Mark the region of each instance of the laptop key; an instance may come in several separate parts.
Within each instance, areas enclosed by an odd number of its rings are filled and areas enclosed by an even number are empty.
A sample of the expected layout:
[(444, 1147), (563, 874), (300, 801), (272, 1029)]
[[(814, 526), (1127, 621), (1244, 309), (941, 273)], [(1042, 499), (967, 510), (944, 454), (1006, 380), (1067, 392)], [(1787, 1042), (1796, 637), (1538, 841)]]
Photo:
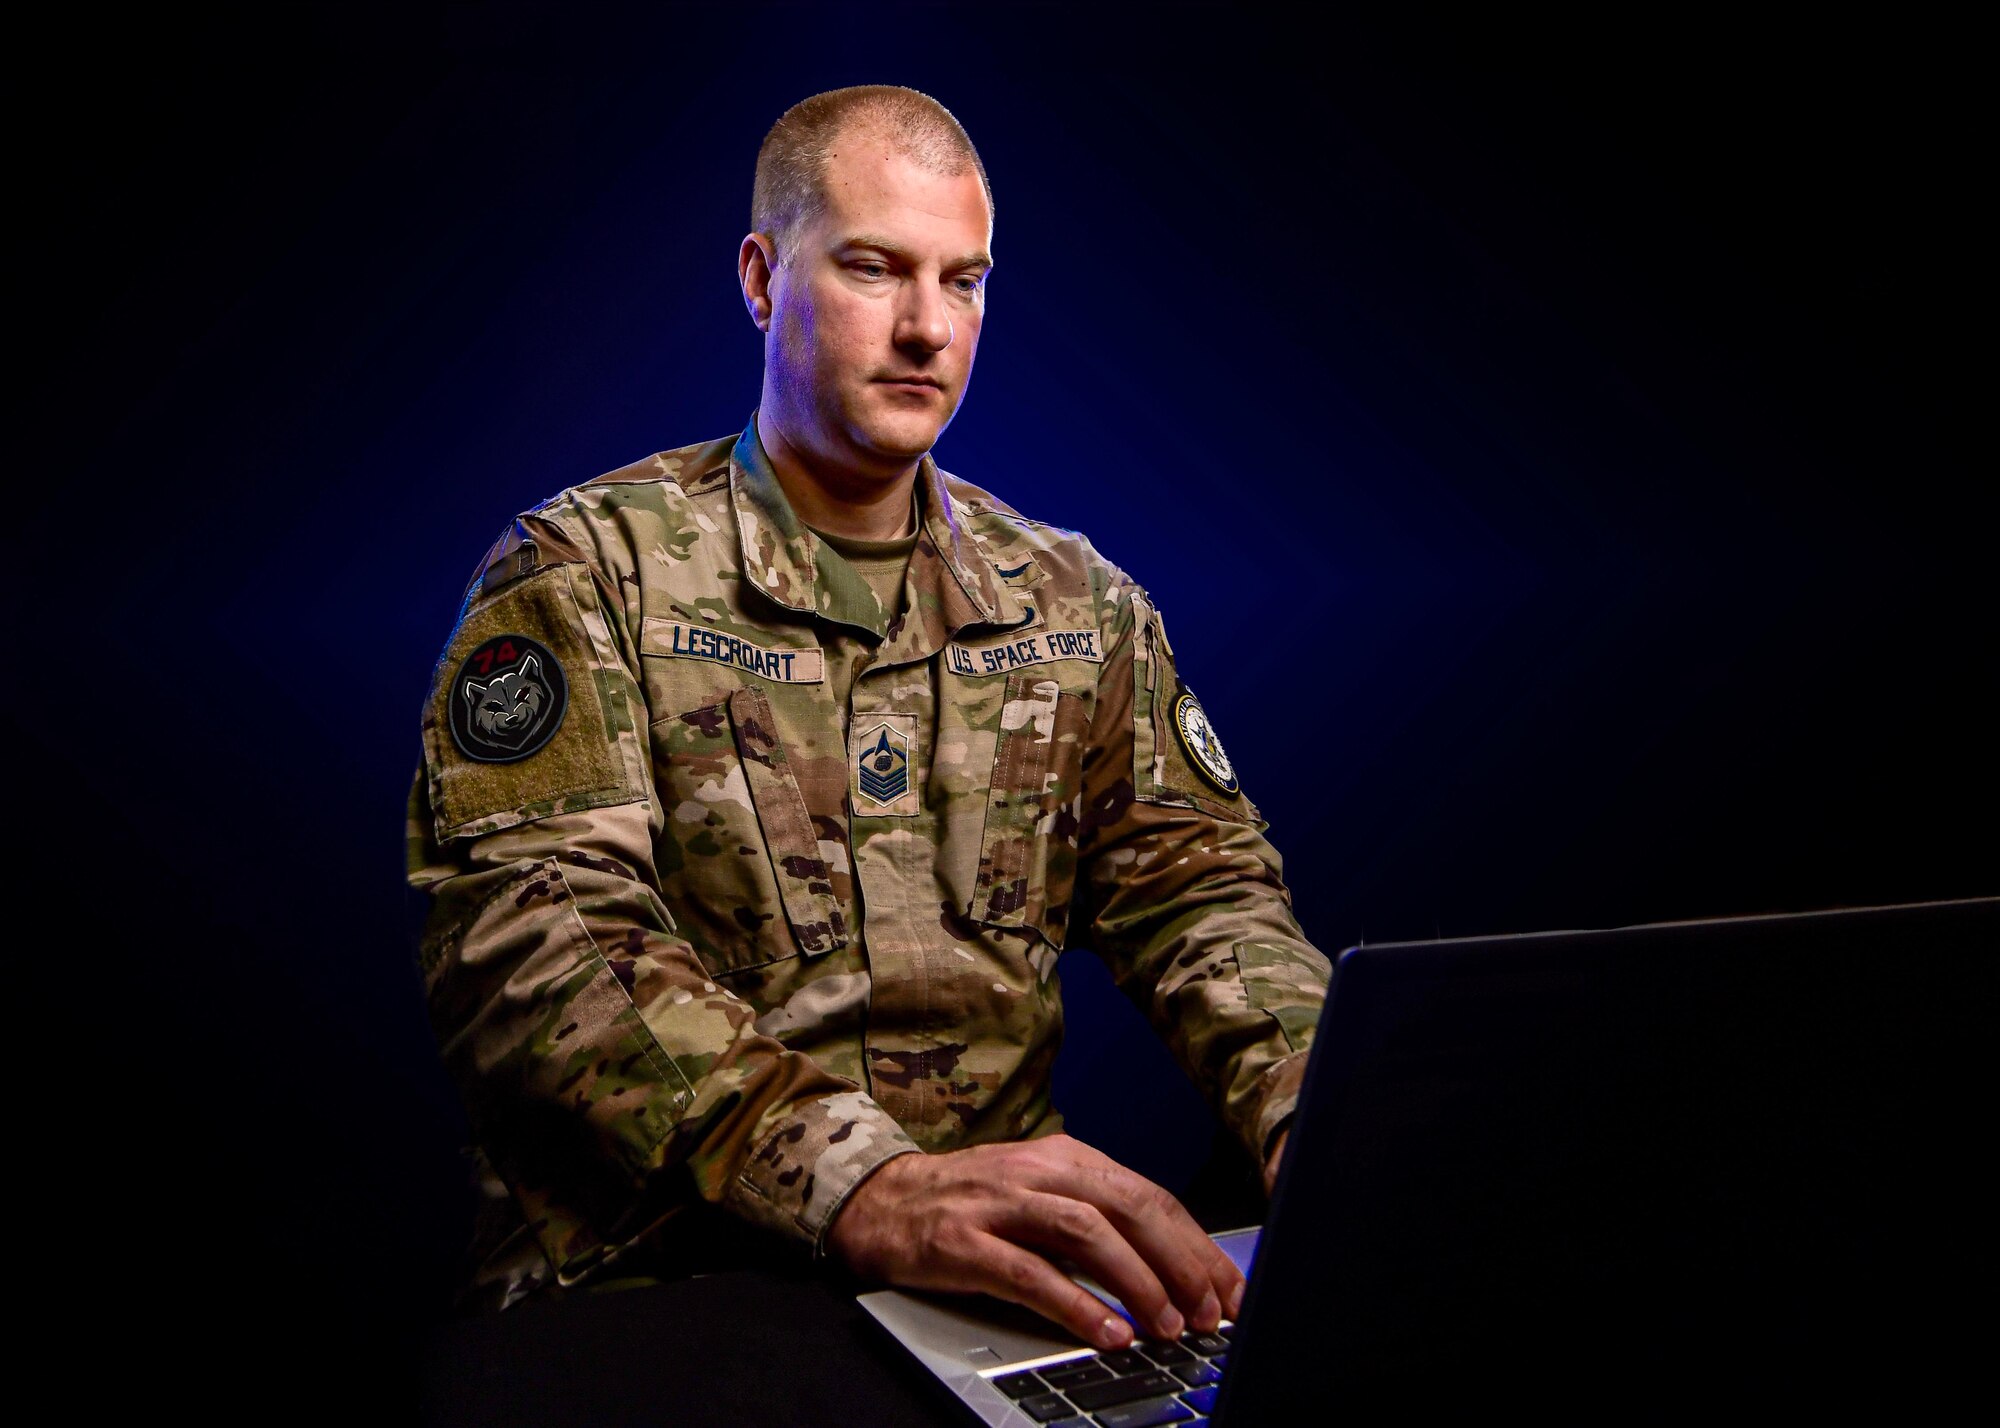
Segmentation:
[(1065, 1391), (1075, 1386), (1097, 1382), (1107, 1381), (1114, 1377), (1111, 1371), (1096, 1363), (1082, 1363), (1051, 1366), (1041, 1369), (1041, 1376), (1050, 1388)]
[(1189, 1333), (1181, 1337), (1180, 1344), (1194, 1352), (1205, 1356), (1225, 1352), (1230, 1348), (1230, 1342), (1216, 1334)]
[(998, 1376), (990, 1380), (994, 1387), (1011, 1399), (1019, 1399), (1048, 1392), (1048, 1387), (1034, 1372), (1024, 1371), (1012, 1374)]
[(1155, 1363), (1165, 1367), (1190, 1361), (1194, 1356), (1189, 1350), (1171, 1342), (1144, 1342), (1137, 1346), (1139, 1350)]
[(1183, 1391), (1180, 1396), (1181, 1401), (1198, 1411), (1205, 1413), (1212, 1411), (1219, 1391), (1219, 1386), (1208, 1386)]
[(1019, 1400), (1017, 1406), (1034, 1417), (1038, 1422), (1048, 1423), (1061, 1418), (1074, 1416), (1074, 1411), (1070, 1403), (1057, 1393), (1048, 1393), (1041, 1395)]
[(1196, 1387), (1219, 1382), (1221, 1376), (1219, 1370), (1211, 1364), (1199, 1361), (1176, 1366), (1170, 1371), (1184, 1383), (1192, 1387)]
[(1162, 1370), (1156, 1370), (1102, 1383), (1079, 1386), (1069, 1391), (1069, 1397), (1078, 1407), (1093, 1412), (1141, 1399), (1172, 1393), (1183, 1385)]
[(1100, 1428), (1157, 1428), (1157, 1425), (1184, 1424), (1195, 1418), (1194, 1412), (1171, 1398), (1146, 1400), (1099, 1412), (1095, 1416)]
[(1154, 1366), (1134, 1350), (1128, 1349), (1099, 1354), (1097, 1361), (1115, 1374), (1124, 1375), (1149, 1370)]

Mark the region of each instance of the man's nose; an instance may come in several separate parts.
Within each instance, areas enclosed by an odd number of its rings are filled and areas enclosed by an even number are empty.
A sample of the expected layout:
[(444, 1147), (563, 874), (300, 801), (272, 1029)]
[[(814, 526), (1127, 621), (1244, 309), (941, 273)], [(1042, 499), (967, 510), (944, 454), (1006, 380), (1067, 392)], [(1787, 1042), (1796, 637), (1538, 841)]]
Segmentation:
[(900, 348), (917, 348), (929, 353), (940, 352), (950, 345), (955, 334), (942, 292), (934, 282), (920, 281), (906, 285), (904, 301), (899, 312), (895, 343)]

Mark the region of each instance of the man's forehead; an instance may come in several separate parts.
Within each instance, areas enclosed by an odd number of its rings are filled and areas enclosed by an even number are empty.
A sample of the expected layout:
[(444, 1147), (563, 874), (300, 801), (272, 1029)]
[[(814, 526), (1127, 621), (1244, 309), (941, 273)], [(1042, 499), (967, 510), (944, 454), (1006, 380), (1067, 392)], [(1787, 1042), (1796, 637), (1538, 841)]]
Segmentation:
[(925, 247), (942, 240), (956, 252), (983, 251), (990, 233), (991, 216), (982, 185), (970, 164), (957, 174), (940, 173), (899, 152), (886, 139), (858, 136), (837, 143), (826, 166), (824, 230), (836, 245), (875, 238), (878, 246), (907, 247), (920, 241)]

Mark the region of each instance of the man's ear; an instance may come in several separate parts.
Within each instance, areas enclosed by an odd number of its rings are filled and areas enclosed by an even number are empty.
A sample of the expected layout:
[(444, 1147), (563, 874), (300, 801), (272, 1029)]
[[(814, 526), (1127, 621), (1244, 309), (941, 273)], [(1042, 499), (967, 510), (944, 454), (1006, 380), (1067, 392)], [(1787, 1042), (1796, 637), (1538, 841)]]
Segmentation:
[(739, 281), (748, 311), (759, 330), (768, 332), (773, 309), (772, 274), (776, 264), (775, 244), (769, 236), (752, 232), (744, 238), (739, 250)]

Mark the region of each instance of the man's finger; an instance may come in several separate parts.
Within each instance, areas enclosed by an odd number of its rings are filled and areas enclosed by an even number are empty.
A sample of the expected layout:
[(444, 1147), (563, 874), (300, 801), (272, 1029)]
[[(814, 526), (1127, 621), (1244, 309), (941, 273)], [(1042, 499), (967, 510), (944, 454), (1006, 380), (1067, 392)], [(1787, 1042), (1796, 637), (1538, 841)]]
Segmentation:
[[(1242, 1271), (1222, 1248), (1210, 1237), (1204, 1234), (1203, 1239), (1206, 1245), (1202, 1257), (1219, 1301), (1219, 1317), (1234, 1319), (1240, 1311), (1241, 1303), (1246, 1284)], [(1214, 1329), (1215, 1324), (1199, 1323), (1195, 1326), (1205, 1332)]]
[[(1035, 1187), (1067, 1194), (1095, 1205), (1156, 1273), (1182, 1316), (1198, 1328), (1211, 1329), (1227, 1308), (1229, 1290), (1234, 1287), (1234, 1267), (1169, 1192), (1102, 1156), (1100, 1165), (1076, 1165), (1060, 1186), (1039, 1185)], [(1229, 1271), (1224, 1275), (1216, 1260)]]
[[(1213, 1330), (1223, 1317), (1232, 1317), (1241, 1301), (1243, 1275), (1217, 1243), (1198, 1225), (1176, 1198), (1156, 1185), (1119, 1167), (1120, 1173), (1131, 1176), (1143, 1188), (1141, 1204), (1150, 1205), (1150, 1213), (1134, 1219), (1129, 1228), (1114, 1216), (1114, 1222), (1135, 1240), (1135, 1245), (1155, 1267), (1176, 1274), (1169, 1290), (1193, 1327), (1205, 1332)], [(1187, 1255), (1167, 1266), (1154, 1257), (1155, 1245), (1161, 1254)]]
[(1080, 1339), (1105, 1351), (1128, 1347), (1132, 1340), (1131, 1327), (1101, 1300), (1068, 1278), (1041, 1256), (989, 1235), (979, 1236), (969, 1267), (977, 1289), (1027, 1308), (1059, 1324)]
[(1084, 1201), (1037, 1191), (1027, 1191), (992, 1228), (1007, 1239), (1032, 1246), (1073, 1262), (1117, 1297), (1129, 1312), (1156, 1337), (1175, 1338), (1184, 1326), (1182, 1315), (1175, 1311), (1165, 1287), (1149, 1265), (1096, 1207)]

